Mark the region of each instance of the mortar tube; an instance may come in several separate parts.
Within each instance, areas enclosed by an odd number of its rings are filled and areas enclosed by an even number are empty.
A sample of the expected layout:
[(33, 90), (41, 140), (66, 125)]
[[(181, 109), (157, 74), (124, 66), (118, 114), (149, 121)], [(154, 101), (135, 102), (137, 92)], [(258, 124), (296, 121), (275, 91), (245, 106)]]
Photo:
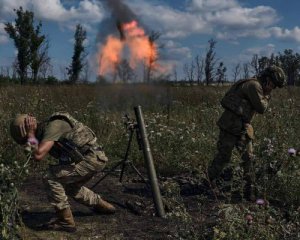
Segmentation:
[(142, 113), (141, 106), (135, 106), (134, 109), (138, 126), (138, 128), (140, 132), (144, 157), (145, 160), (151, 187), (153, 199), (156, 210), (157, 215), (160, 217), (165, 217), (165, 213), (161, 196), (160, 190), (158, 185), (158, 181), (151, 151), (149, 142), (147, 136), (144, 120)]

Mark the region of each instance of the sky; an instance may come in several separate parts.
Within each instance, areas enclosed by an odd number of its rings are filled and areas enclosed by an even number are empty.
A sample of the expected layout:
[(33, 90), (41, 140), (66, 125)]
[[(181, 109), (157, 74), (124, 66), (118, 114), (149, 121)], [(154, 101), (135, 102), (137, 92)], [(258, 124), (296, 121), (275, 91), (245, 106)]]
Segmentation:
[(125, 15), (129, 14), (131, 19), (135, 18), (146, 31), (158, 31), (161, 35), (158, 41), (165, 46), (160, 51), (159, 61), (164, 67), (166, 73), (172, 73), (174, 68), (176, 68), (180, 78), (183, 77), (183, 66), (190, 63), (197, 55), (203, 58), (208, 46), (208, 40), (212, 38), (216, 41), (216, 55), (218, 60), (223, 62), (228, 69), (227, 74), (229, 79), (235, 64), (249, 62), (254, 54), (261, 56), (268, 56), (272, 53), (277, 53), (289, 48), (299, 53), (300, 49), (300, 1), (295, 0), (165, 0), (22, 0), (0, 0), (0, 66), (10, 66), (16, 57), (17, 52), (12, 41), (4, 31), (4, 23), (14, 21), (15, 15), (13, 10), (21, 6), (27, 10), (34, 11), (35, 19), (43, 23), (42, 32), (48, 37), (50, 44), (49, 53), (53, 67), (53, 74), (58, 77), (62, 77), (62, 70), (70, 64), (73, 52), (73, 37), (76, 24), (81, 23), (87, 31), (87, 39), (85, 43), (88, 54), (90, 70), (95, 73), (90, 76), (94, 76), (98, 68), (97, 58), (100, 44), (104, 42), (108, 34), (118, 34), (115, 22), (118, 14), (122, 14), (125, 7)]

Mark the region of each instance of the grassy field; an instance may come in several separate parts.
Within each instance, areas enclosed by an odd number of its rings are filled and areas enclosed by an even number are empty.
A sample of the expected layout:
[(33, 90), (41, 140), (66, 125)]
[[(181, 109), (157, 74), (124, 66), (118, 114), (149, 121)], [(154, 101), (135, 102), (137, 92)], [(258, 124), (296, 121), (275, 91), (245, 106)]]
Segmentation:
[[(112, 164), (123, 156), (128, 139), (128, 133), (124, 125), (124, 113), (134, 117), (133, 107), (138, 105), (142, 106), (150, 143), (158, 175), (163, 178), (178, 176), (188, 176), (196, 181), (204, 177), (208, 165), (214, 156), (218, 134), (218, 129), (215, 123), (222, 112), (219, 102), (228, 87), (202, 87), (147, 85), (120, 85), (92, 86), (81, 85), (77, 86), (0, 86), (0, 105), (1, 143), (0, 148), (1, 174), (1, 205), (3, 222), (1, 226), (2, 232), (8, 236), (15, 228), (9, 225), (11, 218), (6, 216), (14, 212), (18, 203), (15, 199), (22, 182), (26, 178), (41, 174), (47, 165), (46, 161), (33, 169), (31, 165), (22, 170), (26, 159), (20, 147), (13, 143), (9, 135), (9, 121), (17, 113), (33, 113), (40, 121), (56, 111), (67, 111), (94, 130)], [(210, 229), (210, 233), (205, 237), (204, 230), (194, 227), (188, 230), (195, 233), (190, 239), (199, 239), (197, 233), (207, 239), (299, 239), (300, 209), (300, 159), (287, 156), (287, 149), (291, 147), (300, 148), (300, 88), (286, 88), (274, 91), (270, 106), (265, 114), (255, 116), (253, 123), (255, 134), (254, 148), (256, 157), (256, 171), (258, 175), (258, 185), (260, 197), (269, 200), (262, 209), (244, 202), (233, 204), (233, 193), (242, 190), (242, 171), (239, 165), (239, 155), (234, 151), (231, 167), (234, 171), (234, 177), (230, 184), (230, 189), (224, 199), (215, 199), (214, 209), (217, 209), (217, 219)], [(135, 142), (130, 155), (135, 165), (143, 171), (144, 165), (142, 155)], [(209, 201), (205, 194), (199, 198), (199, 209), (205, 205), (205, 201)], [(253, 223), (244, 218), (249, 215), (254, 218)], [(171, 219), (177, 214), (169, 214)]]

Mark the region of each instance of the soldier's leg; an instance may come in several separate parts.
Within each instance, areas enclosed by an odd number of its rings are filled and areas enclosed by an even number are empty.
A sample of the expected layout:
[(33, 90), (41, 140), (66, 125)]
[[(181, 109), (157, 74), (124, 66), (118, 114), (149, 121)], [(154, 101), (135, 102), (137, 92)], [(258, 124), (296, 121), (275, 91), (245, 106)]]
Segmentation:
[(243, 180), (245, 181), (244, 194), (245, 198), (249, 200), (254, 200), (255, 196), (255, 176), (254, 161), (253, 148), (252, 139), (251, 139), (246, 135), (239, 140), (237, 147), (241, 155), (242, 161), (242, 165), (244, 173)]
[(69, 166), (51, 166), (47, 174), (44, 179), (44, 182), (46, 186), (46, 189), (49, 201), (54, 208), (60, 210), (70, 207), (68, 200), (68, 198), (65, 192), (65, 189), (61, 180), (64, 175), (69, 175), (67, 174), (71, 171)]
[[(55, 168), (57, 172), (52, 180), (48, 179), (46, 181), (48, 188), (48, 197), (50, 201), (51, 205), (52, 205), (57, 209), (63, 209), (70, 206), (67, 199), (68, 199), (67, 194), (70, 195), (80, 202), (86, 205), (92, 204), (96, 199), (101, 197), (97, 194), (92, 194), (88, 191), (84, 191), (85, 187), (82, 185), (87, 182), (93, 175), (92, 174), (88, 174), (84, 176), (81, 175), (76, 171), (75, 166), (70, 166), (68, 167), (63, 167), (64, 170), (58, 171), (59, 166)], [(87, 196), (86, 192), (90, 193)]]
[[(82, 185), (88, 181), (96, 172), (94, 169), (92, 164), (85, 163), (81, 163), (74, 165), (61, 165), (51, 166), (46, 177), (45, 176), (44, 182), (46, 183), (48, 198), (50, 202), (55, 208), (57, 210), (62, 210), (70, 207), (68, 200), (67, 194), (70, 194), (70, 189), (72, 189), (71, 193), (76, 193), (70, 195), (74, 196), (81, 189)], [(94, 197), (96, 199), (96, 193)]]
[(73, 197), (76, 201), (89, 207), (93, 207), (96, 211), (104, 213), (111, 213), (115, 212), (115, 208), (110, 204), (102, 199), (101, 196), (83, 185), (85, 183), (97, 172), (103, 169), (105, 163), (99, 160), (97, 152), (89, 152), (91, 153), (85, 156), (87, 160), (82, 161), (75, 166), (75, 170), (72, 175), (68, 177), (68, 181), (66, 181), (66, 185), (67, 193)]
[(211, 181), (219, 177), (222, 171), (225, 167), (230, 161), (233, 149), (235, 145), (238, 138), (235, 136), (224, 131), (220, 130), (219, 141), (218, 139), (217, 148), (217, 153), (214, 158), (208, 169), (208, 177), (209, 177)]
[(50, 203), (55, 209), (59, 209), (60, 210), (65, 208), (70, 207), (68, 200), (68, 198), (65, 192), (65, 190), (62, 184), (58, 182), (53, 180), (48, 179), (44, 181), (46, 183), (48, 198), (50, 202)]
[(74, 219), (72, 213), (64, 187), (60, 181), (56, 173), (60, 172), (62, 174), (66, 174), (68, 171), (64, 169), (60, 169), (60, 167), (56, 167), (55, 171), (49, 170), (47, 175), (44, 180), (47, 190), (48, 198), (52, 206), (54, 206), (56, 212), (57, 218), (56, 218), (45, 224), (40, 225), (39, 228), (43, 230), (47, 229), (48, 230), (55, 230), (72, 232), (76, 231)]
[(75, 183), (77, 184), (70, 184), (68, 187), (68, 192), (76, 201), (89, 207), (91, 207), (98, 212), (105, 213), (114, 213), (116, 209), (115, 208), (115, 207), (101, 198), (101, 196), (90, 189), (86, 187), (81, 185), (80, 183)]

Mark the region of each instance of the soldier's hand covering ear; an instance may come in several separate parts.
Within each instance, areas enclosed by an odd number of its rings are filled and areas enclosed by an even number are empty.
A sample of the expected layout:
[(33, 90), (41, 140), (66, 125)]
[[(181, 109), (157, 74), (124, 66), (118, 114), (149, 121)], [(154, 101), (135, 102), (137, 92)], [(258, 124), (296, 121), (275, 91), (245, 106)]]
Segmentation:
[(37, 128), (37, 123), (36, 118), (32, 116), (28, 116), (27, 118), (26, 116), (25, 123), (25, 127), (27, 131), (27, 137), (29, 133), (35, 133), (35, 132)]
[(21, 124), (19, 126), (20, 133), (22, 138), (24, 138), (28, 135), (27, 134), (25, 123), (26, 119), (23, 120), (25, 121)]

